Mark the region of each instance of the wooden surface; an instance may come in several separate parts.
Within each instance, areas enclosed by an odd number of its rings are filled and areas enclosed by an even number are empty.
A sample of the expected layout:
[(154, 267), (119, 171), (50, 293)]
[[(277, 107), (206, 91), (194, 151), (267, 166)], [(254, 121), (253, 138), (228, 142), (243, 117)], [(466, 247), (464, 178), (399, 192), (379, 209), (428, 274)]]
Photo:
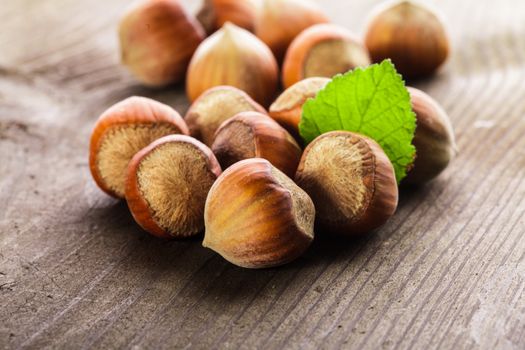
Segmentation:
[[(340, 242), (317, 239), (311, 250), (300, 260), (279, 269), (252, 271), (234, 267), (209, 250), (202, 248), (199, 241), (164, 242), (144, 234), (133, 222), (124, 204), (108, 198), (94, 185), (87, 168), (88, 139), (96, 117), (109, 105), (134, 93), (165, 101), (184, 113), (188, 105), (181, 90), (152, 91), (140, 87), (117, 62), (116, 23), (128, 0), (1, 0), (0, 9), (0, 344), (1, 348), (213, 348), (310, 349), (323, 348), (384, 349), (398, 348), (501, 349), (525, 349), (525, 2), (515, 0), (443, 0), (436, 3), (448, 19), (454, 50), (448, 65), (433, 79), (417, 84), (443, 104), (455, 125), (460, 154), (438, 180), (418, 191), (404, 191), (397, 214), (383, 229), (360, 241)], [(329, 1), (322, 3), (334, 20), (358, 32), (375, 1)], [(193, 9), (198, 1), (186, 1)]]

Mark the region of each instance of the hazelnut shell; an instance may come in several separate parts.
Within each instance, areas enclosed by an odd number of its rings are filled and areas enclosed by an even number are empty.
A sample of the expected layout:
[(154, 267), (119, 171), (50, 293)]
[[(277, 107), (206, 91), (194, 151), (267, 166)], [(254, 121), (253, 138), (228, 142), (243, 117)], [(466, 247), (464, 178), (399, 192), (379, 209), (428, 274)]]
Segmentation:
[(399, 72), (407, 79), (416, 79), (433, 74), (446, 60), (450, 50), (448, 36), (442, 21), (436, 12), (418, 2), (405, 0), (378, 6), (368, 21), (365, 38), (365, 44), (370, 52), (373, 62), (379, 62), (390, 57)]
[[(166, 105), (148, 98), (135, 96), (126, 99), (112, 106), (101, 115), (96, 123), (91, 136), (89, 161), (91, 173), (98, 186), (109, 195), (123, 199), (126, 168), (129, 161), (138, 151), (156, 139), (169, 134), (189, 134), (188, 127), (180, 115), (173, 109)], [(112, 142), (111, 138), (117, 136), (118, 140)], [(101, 159), (101, 156), (108, 157), (108, 159)]]
[(263, 158), (271, 162), (271, 164), (288, 176), (293, 178), (295, 174), (302, 153), (301, 149), (290, 134), (276, 122), (267, 115), (255, 112), (243, 112), (238, 114), (234, 117), (224, 122), (217, 131), (212, 149), (223, 169), (227, 168), (233, 164), (244, 159), (251, 158)]
[(268, 106), (275, 96), (278, 82), (278, 66), (269, 48), (261, 41), (251, 33), (230, 23), (226, 23), (223, 27), (205, 40), (196, 51), (189, 65), (186, 84), (188, 97), (193, 102), (203, 93), (210, 88), (222, 85), (229, 85), (243, 90), (256, 101), (264, 106)]
[(314, 2), (307, 0), (263, 0), (261, 9), (256, 21), (255, 30), (255, 34), (264, 42), (269, 46), (278, 61), (282, 62), (288, 47), (298, 34), (310, 26), (321, 23), (328, 23), (329, 19)]
[(326, 232), (344, 236), (356, 236), (364, 234), (384, 224), (393, 214), (397, 208), (398, 198), (398, 189), (392, 164), (382, 149), (374, 140), (362, 135), (345, 131), (333, 131), (320, 136), (310, 143), (304, 152), (296, 174), (296, 183), (310, 195), (317, 209), (316, 222), (321, 229)]
[(423, 184), (437, 177), (448, 165), (457, 152), (454, 133), (452, 125), (448, 116), (441, 106), (431, 97), (422, 91), (411, 87), (408, 88), (411, 97), (412, 107), (416, 115), (417, 124), (413, 143), (416, 149), (416, 156), (414, 164), (412, 168), (408, 173), (402, 183), (419, 185)]
[(300, 136), (298, 128), (302, 115), (302, 107), (307, 100), (316, 96), (318, 92), (326, 86), (332, 79), (321, 77), (314, 77), (302, 80), (291, 86), (282, 93), (270, 107), (269, 112), (270, 116), (289, 132), (297, 141), (300, 145), (303, 142)]
[(231, 86), (217, 86), (206, 91), (192, 104), (185, 117), (185, 120), (192, 136), (200, 140), (210, 147), (212, 145), (216, 131), (223, 122), (241, 112), (248, 111), (252, 111), (267, 114), (266, 110), (243, 91)]
[(357, 67), (362, 67), (367, 66), (371, 63), (368, 51), (360, 41), (358, 37), (345, 28), (332, 24), (319, 24), (310, 27), (299, 34), (293, 41), (288, 49), (283, 65), (282, 74), (282, 79), (285, 89), (304, 79), (317, 76), (331, 78), (337, 74), (346, 72)]
[(263, 268), (281, 265), (293, 260), (302, 254), (308, 247), (313, 239), (314, 234), (313, 230), (315, 213), (314, 205), (306, 193), (284, 174), (270, 164), (267, 160), (252, 158), (236, 163), (222, 174), (211, 188), (206, 201), (205, 214), (205, 223), (206, 229), (203, 246), (210, 248), (235, 265), (248, 268)]
[(209, 35), (223, 26), (225, 23), (230, 22), (253, 33), (257, 12), (257, 7), (253, 0), (204, 0), (203, 5), (199, 11), (197, 17)]
[(156, 87), (180, 82), (184, 79), (187, 67), (193, 54), (205, 36), (204, 30), (194, 17), (188, 14), (178, 0), (155, 0), (153, 1), (146, 1), (134, 7), (124, 15), (119, 25), (119, 33), (121, 56), (122, 63), (145, 85)]
[[(196, 235), (204, 230), (204, 219), (203, 215), (206, 196), (214, 181), (221, 173), (220, 165), (209, 148), (197, 140), (185, 135), (169, 135), (155, 141), (137, 153), (130, 162), (127, 169), (126, 192), (126, 198), (128, 206), (136, 222), (145, 230), (155, 236), (162, 238), (181, 238)], [(179, 157), (178, 162), (182, 163), (181, 168), (165, 169), (175, 157)], [(170, 146), (179, 148), (171, 150), (161, 148)], [(160, 153), (157, 158), (152, 160), (154, 153)], [(141, 169), (145, 161), (149, 167)], [(160, 224), (163, 220), (164, 225)]]

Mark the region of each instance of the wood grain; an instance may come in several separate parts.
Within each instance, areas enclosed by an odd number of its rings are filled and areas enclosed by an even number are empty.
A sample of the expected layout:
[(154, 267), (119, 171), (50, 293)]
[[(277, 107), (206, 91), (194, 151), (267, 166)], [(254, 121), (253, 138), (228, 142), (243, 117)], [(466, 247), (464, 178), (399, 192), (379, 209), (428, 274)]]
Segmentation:
[[(256, 271), (237, 269), (212, 252), (201, 247), (199, 240), (164, 242), (147, 235), (134, 224), (125, 205), (107, 197), (94, 184), (89, 174), (87, 151), (90, 132), (99, 113), (118, 100), (131, 95), (144, 95), (170, 104), (183, 114), (188, 107), (182, 89), (148, 90), (139, 86), (118, 63), (116, 24), (129, 1), (20, 0), (1, 2), (0, 11), (0, 225), (0, 348), (144, 348), (339, 349), (405, 349), (521, 349), (525, 348), (525, 51), (525, 3), (518, 1), (434, 1), (446, 17), (454, 51), (446, 67), (434, 78), (416, 84), (441, 102), (454, 122), (460, 154), (440, 178), (420, 190), (403, 190), (399, 210), (386, 226), (361, 241), (332, 241), (319, 236), (306, 256), (283, 268)], [(322, 3), (334, 21), (358, 32), (375, 1), (328, 1)], [(197, 1), (185, 1), (193, 11)]]

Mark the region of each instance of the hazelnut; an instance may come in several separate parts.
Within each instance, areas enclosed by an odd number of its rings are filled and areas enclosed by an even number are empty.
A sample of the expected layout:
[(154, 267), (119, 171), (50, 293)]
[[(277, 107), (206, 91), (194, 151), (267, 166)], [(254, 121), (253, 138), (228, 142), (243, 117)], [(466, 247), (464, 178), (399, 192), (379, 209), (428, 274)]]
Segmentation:
[(440, 105), (431, 97), (422, 91), (414, 88), (408, 87), (410, 93), (413, 110), (416, 115), (417, 124), (413, 143), (416, 149), (416, 158), (413, 167), (409, 172), (403, 182), (410, 184), (422, 184), (431, 180), (439, 175), (448, 165), (450, 161), (456, 153), (456, 146), (453, 128), (449, 119), (446, 113)]
[(197, 16), (198, 19), (205, 29), (208, 34), (212, 33), (223, 26), (226, 22), (230, 22), (251, 32), (255, 31), (254, 30), (257, 7), (253, 0), (204, 0), (203, 4)]
[(344, 73), (354, 68), (368, 66), (371, 62), (368, 52), (358, 38), (345, 28), (331, 24), (317, 24), (305, 30), (295, 38), (288, 49), (283, 65), (282, 76), (283, 85), (287, 88), (300, 81), (306, 78), (313, 77), (325, 77), (330, 78), (339, 73)]
[(449, 41), (442, 22), (436, 14), (424, 5), (410, 1), (400, 1), (385, 7), (379, 7), (369, 22), (366, 32), (365, 43), (374, 62), (379, 62), (387, 58), (391, 59), (400, 73), (406, 78), (420, 78), (434, 73), (445, 61), (449, 52)]
[(146, 1), (131, 9), (122, 19), (119, 26), (119, 34), (122, 63), (144, 84), (150, 86), (161, 86), (181, 82), (184, 78), (188, 64), (193, 54), (205, 36), (204, 31), (196, 19), (188, 15), (177, 0), (152, 0)]
[(278, 81), (278, 67), (274, 57), (266, 45), (251, 33), (230, 23), (226, 23), (223, 27), (208, 38), (199, 46), (190, 63), (187, 76), (187, 92), (189, 99), (193, 101), (209, 88), (222, 85), (228, 85), (236, 87), (246, 92), (261, 105), (268, 106), (276, 92)]
[(255, 28), (255, 34), (264, 42), (268, 45), (279, 62), (281, 63), (288, 47), (295, 37), (305, 29), (316, 24), (329, 22), (328, 18), (315, 3), (308, 0), (263, 0), (261, 12), (257, 18)]
[(380, 146), (374, 141), (362, 135), (344, 131), (334, 131), (322, 135), (316, 138), (305, 150), (298, 168), (295, 182), (311, 196), (317, 210), (316, 223), (327, 232), (345, 236), (354, 236), (363, 234), (381, 226), (392, 216), (396, 209), (398, 201), (398, 189), (392, 164)]
[(242, 112), (223, 123), (217, 131), (212, 149), (223, 169), (225, 169), (241, 160), (251, 158), (263, 158), (268, 160), (278, 169), (290, 177), (294, 176), (302, 153), (301, 149), (289, 133), (276, 122), (268, 116), (257, 112)]
[(235, 265), (248, 268), (263, 268), (281, 265), (291, 261), (299, 256), (307, 249), (314, 237), (314, 225), (315, 209), (310, 197), (289, 178), (266, 160), (255, 158), (238, 162), (225, 171), (213, 185), (207, 197), (205, 209), (205, 234), (203, 246), (210, 248)]
[(254, 111), (266, 114), (266, 110), (251, 98), (251, 97), (241, 90), (230, 86), (219, 86), (210, 89), (203, 93), (192, 105), (185, 116), (185, 120), (188, 125), (191, 135), (197, 138), (210, 147), (213, 143), (215, 132), (223, 122), (241, 112), (248, 111)]
[(183, 135), (169, 135), (155, 141), (137, 153), (130, 162), (127, 170), (126, 191), (126, 199), (130, 210), (137, 223), (148, 232), (158, 237), (165, 238), (180, 238), (195, 235), (203, 231), (204, 227), (204, 206), (208, 192), (214, 182), (221, 172), (219, 164), (209, 148), (193, 138)]
[(144, 97), (131, 97), (114, 105), (105, 111), (99, 118), (92, 133), (90, 144), (90, 170), (95, 181), (102, 190), (115, 197), (124, 198), (126, 170), (129, 161), (137, 152), (155, 140), (163, 136), (171, 134), (188, 134), (189, 130), (181, 116), (169, 106)]
[(270, 116), (282, 126), (302, 145), (302, 140), (299, 134), (298, 126), (302, 115), (302, 108), (305, 102), (310, 98), (314, 98), (320, 90), (322, 90), (330, 80), (330, 78), (316, 77), (301, 80), (284, 91), (270, 107), (269, 112)]

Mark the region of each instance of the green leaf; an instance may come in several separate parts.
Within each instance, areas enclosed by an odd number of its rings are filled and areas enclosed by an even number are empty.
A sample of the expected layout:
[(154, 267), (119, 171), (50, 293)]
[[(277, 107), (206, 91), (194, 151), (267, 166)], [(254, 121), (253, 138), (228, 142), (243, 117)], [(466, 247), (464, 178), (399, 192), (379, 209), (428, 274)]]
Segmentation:
[(416, 118), (411, 107), (410, 96), (402, 78), (397, 72), (390, 60), (386, 60), (379, 64), (374, 64), (364, 69), (358, 68), (343, 75), (338, 75), (318, 93), (316, 97), (307, 101), (303, 107), (303, 112), (299, 127), (300, 134), (307, 145), (318, 136), (329, 131), (342, 130), (360, 133), (374, 139), (383, 149), (393, 164), (398, 183), (406, 176), (407, 168), (413, 163), (415, 155), (415, 147), (411, 144), (416, 126)]

